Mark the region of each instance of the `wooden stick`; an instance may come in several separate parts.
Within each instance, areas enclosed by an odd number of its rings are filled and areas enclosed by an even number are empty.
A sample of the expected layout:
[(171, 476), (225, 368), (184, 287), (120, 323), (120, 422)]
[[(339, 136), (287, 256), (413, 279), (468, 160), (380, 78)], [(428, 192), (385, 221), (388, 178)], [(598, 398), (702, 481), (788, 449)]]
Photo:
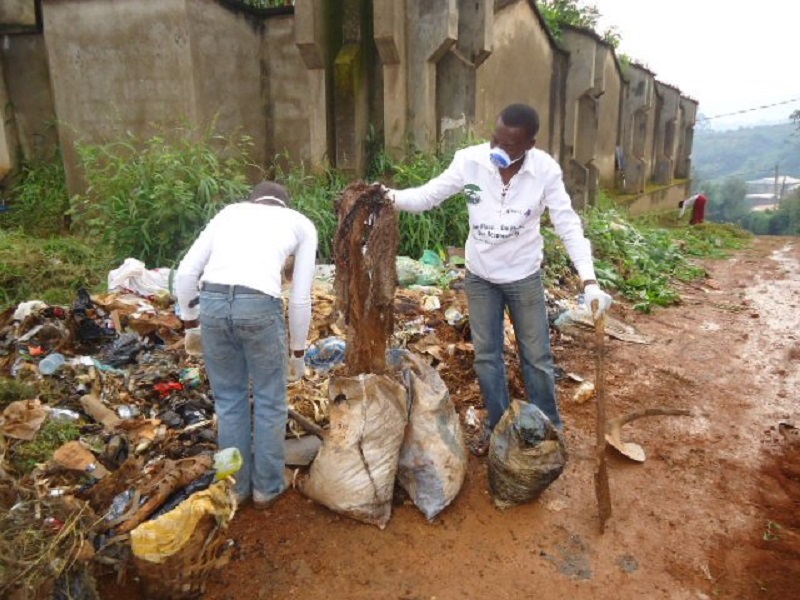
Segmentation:
[(289, 407), (288, 412), (290, 417), (294, 420), (304, 429), (308, 432), (324, 440), (326, 434), (325, 430), (295, 410)]
[[(605, 319), (603, 314), (595, 319), (596, 378), (595, 385), (597, 408), (596, 435), (596, 460), (594, 481), (596, 495), (599, 507), (600, 529), (601, 535), (605, 530), (605, 526), (612, 513), (609, 480), (605, 453), (606, 443), (605, 437), (606, 421), (605, 398)], [(596, 300), (592, 304), (592, 312), (596, 315), (600, 303)]]

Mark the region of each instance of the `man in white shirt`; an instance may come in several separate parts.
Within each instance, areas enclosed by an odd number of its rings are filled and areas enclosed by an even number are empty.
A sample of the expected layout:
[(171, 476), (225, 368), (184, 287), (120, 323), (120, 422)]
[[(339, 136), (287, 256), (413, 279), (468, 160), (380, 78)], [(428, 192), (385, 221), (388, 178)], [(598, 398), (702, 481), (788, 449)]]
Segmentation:
[(528, 400), (540, 408), (559, 430), (563, 427), (557, 404), (553, 360), (541, 272), (544, 245), (540, 230), (540, 217), (547, 208), (551, 220), (584, 284), (584, 292), (587, 304), (598, 301), (597, 317), (611, 305), (611, 297), (600, 289), (596, 282), (590, 245), (584, 236), (581, 222), (564, 187), (561, 169), (552, 157), (534, 147), (539, 125), (538, 113), (526, 104), (511, 104), (500, 113), (491, 142), (459, 150), (446, 171), (426, 184), (413, 189), (390, 191), (399, 210), (422, 212), (435, 207), (462, 190), (467, 197), (470, 228), (465, 250), (467, 273), (465, 283), (469, 304), (470, 320), (475, 356), (474, 364), (489, 416), (485, 438), (474, 451), (485, 454), (490, 433), (510, 404), (503, 351), (505, 307), (509, 308), (518, 344)]
[[(208, 224), (188, 251), (177, 271), (176, 292), (185, 328), (201, 326), (204, 361), (214, 397), (218, 423), (218, 445), (220, 449), (234, 447), (239, 449), (245, 461), (236, 478), (236, 495), (241, 502), (252, 496), (255, 507), (266, 508), (284, 491), (284, 439), (287, 416), (287, 369), (289, 381), (299, 380), (304, 374), (304, 355), (311, 318), (311, 296), (317, 247), (317, 232), (310, 219), (290, 208), (289, 194), (283, 186), (266, 181), (255, 186), (248, 200), (225, 207)], [(283, 267), (289, 256), (295, 256), (289, 308), (288, 350), (281, 285)], [(251, 420), (250, 385), (252, 379), (253, 408)], [(199, 287), (199, 308), (194, 301)]]

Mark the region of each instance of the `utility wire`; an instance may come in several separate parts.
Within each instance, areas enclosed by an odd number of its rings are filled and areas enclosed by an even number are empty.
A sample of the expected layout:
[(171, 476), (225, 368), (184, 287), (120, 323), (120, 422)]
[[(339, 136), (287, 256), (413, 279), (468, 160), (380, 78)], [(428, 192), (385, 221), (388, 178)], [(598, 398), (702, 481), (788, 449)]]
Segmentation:
[(704, 116), (696, 119), (697, 122), (710, 120), (728, 116), (731, 116), (756, 111), (800, 101), (800, 97), (778, 102), (771, 104), (755, 107), (718, 115), (708, 116)]

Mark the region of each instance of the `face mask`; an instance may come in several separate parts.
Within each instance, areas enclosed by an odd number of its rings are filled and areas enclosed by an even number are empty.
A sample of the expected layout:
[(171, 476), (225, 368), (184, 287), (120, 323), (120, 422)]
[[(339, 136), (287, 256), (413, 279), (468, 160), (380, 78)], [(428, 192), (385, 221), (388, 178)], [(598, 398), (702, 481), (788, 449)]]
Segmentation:
[(513, 161), (505, 150), (496, 147), (490, 150), (490, 161), (497, 167), (501, 169), (505, 169), (524, 158), (525, 152)]

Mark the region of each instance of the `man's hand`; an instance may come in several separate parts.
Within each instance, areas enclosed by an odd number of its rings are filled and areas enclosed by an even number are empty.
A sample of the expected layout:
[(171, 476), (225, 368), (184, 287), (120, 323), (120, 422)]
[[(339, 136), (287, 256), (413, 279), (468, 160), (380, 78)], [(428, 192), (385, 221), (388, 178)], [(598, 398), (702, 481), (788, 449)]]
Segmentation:
[(288, 366), (288, 379), (289, 383), (293, 383), (303, 378), (305, 374), (305, 363), (304, 354), (300, 356), (296, 356), (294, 353), (289, 357)]
[[(202, 344), (201, 329), (199, 325), (194, 327), (186, 328), (184, 334), (184, 348), (188, 355), (199, 356), (203, 354)], [(185, 324), (191, 323), (187, 321)]]
[(380, 186), (380, 190), (386, 199), (387, 198), (393, 205), (395, 202), (394, 191), (389, 188), (380, 182), (373, 182), (372, 186), (373, 185)]
[[(602, 291), (597, 283), (588, 283), (584, 289), (584, 296), (586, 305), (593, 314), (593, 318), (596, 319), (600, 318), (611, 305), (613, 301), (612, 297), (608, 294)], [(597, 309), (595, 310), (594, 302), (597, 301)]]

